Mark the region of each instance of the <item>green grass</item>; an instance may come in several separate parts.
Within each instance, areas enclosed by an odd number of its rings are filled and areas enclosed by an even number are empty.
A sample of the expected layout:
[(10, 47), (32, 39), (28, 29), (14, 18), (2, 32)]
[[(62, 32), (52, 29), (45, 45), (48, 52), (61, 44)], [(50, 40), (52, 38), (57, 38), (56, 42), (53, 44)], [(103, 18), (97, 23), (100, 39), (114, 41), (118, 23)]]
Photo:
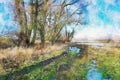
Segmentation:
[(102, 73), (104, 78), (109, 78), (110, 76), (114, 79), (112, 80), (119, 80), (120, 78), (120, 50), (117, 48), (111, 48), (109, 49), (102, 50), (100, 51), (96, 50), (92, 50), (94, 51), (92, 52), (97, 54), (93, 56), (97, 57), (96, 58), (98, 62), (97, 66)]
[[(28, 67), (27, 71), (28, 69), (29, 73), (23, 74), (25, 73), (17, 72), (13, 74), (12, 75), (10, 80), (15, 80), (13, 79), (18, 80), (77, 80), (75, 79), (81, 80), (85, 80), (85, 76), (87, 72), (87, 68), (83, 67), (83, 64), (85, 64), (85, 62), (81, 62), (81, 58), (77, 56), (77, 55), (73, 53), (69, 53), (68, 55), (64, 56), (64, 55), (55, 60), (49, 64), (45, 66), (34, 66), (34, 68), (30, 68)], [(41, 60), (39, 61), (37, 61), (33, 64), (36, 64), (40, 62)], [(21, 70), (23, 69), (25, 68), (21, 68)], [(3, 79), (4, 80), (7, 78)], [(84, 58), (83, 59), (84, 61)]]
[[(99, 67), (104, 76), (105, 77), (109, 77), (111, 75), (112, 76), (114, 80), (119, 80), (120, 78), (120, 58), (116, 56), (106, 56), (100, 60)], [(104, 61), (103, 62), (103, 60), (104, 60)]]
[[(27, 68), (28, 73), (23, 73), (24, 71), (19, 73), (19, 72), (12, 75), (10, 80), (86, 80), (86, 76), (88, 71), (88, 67), (91, 59), (96, 59), (97, 61), (97, 67), (101, 73), (102, 73), (104, 78), (109, 78), (109, 76), (112, 76), (113, 78), (113, 80), (119, 80), (120, 78), (120, 50), (116, 48), (108, 49), (103, 49), (99, 50), (97, 49), (89, 48), (88, 51), (87, 55), (85, 54), (81, 57), (74, 53), (70, 53), (65, 56), (63, 56), (59, 57), (51, 62), (51, 63), (44, 66), (36, 65), (39, 63), (42, 61), (43, 61), (52, 57), (55, 57), (61, 54), (64, 50), (60, 51), (57, 51), (53, 53), (44, 55), (44, 57), (40, 57), (38, 60), (34, 61), (31, 63), (25, 63), (20, 67), (19, 71), (23, 70), (26, 66)], [(29, 66), (33, 65), (35, 66), (30, 68)], [(7, 80), (4, 78), (0, 78), (0, 79), (5, 80)]]
[(46, 66), (42, 67), (35, 68), (33, 71), (28, 74), (24, 75), (22, 75), (20, 76), (25, 78), (22, 80), (50, 80), (54, 79), (59, 80), (74, 80), (78, 79), (85, 80), (85, 76), (87, 72), (87, 69), (83, 67), (82, 66), (81, 62), (78, 62), (79, 58), (80, 57), (78, 57), (74, 54), (68, 54), (67, 56), (63, 56), (56, 60), (50, 64)]

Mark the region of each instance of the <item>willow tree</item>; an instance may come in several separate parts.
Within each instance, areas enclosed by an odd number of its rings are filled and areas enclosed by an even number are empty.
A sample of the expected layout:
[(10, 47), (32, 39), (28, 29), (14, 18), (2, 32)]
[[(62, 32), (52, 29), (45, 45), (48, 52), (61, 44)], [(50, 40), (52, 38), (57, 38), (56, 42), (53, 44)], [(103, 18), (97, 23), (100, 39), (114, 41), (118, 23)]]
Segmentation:
[[(30, 44), (34, 44), (36, 39), (36, 35), (39, 34), (40, 38), (41, 45), (44, 47), (46, 39), (47, 40), (49, 40), (53, 45), (61, 36), (61, 32), (62, 30), (67, 24), (75, 22), (75, 19), (73, 17), (75, 13), (76, 12), (71, 13), (73, 14), (69, 16), (68, 11), (66, 9), (67, 7), (75, 4), (79, 0), (60, 0), (62, 1), (54, 0), (30, 0), (29, 4), (27, 9), (26, 9), (24, 0), (14, 0), (15, 2), (15, 9), (16, 19), (19, 23), (20, 29), (20, 34), (18, 34), (23, 36), (19, 36), (19, 42), (22, 43), (22, 41), (25, 45), (27, 41), (28, 46)], [(20, 38), (24, 38), (26, 40), (24, 40)]]
[(23, 45), (28, 45), (29, 43), (29, 38), (28, 31), (28, 26), (27, 28), (28, 24), (27, 14), (26, 13), (24, 0), (14, 0), (15, 5), (14, 3), (15, 8), (14, 6), (15, 18), (18, 23), (19, 23), (20, 29), (19, 34), (17, 34), (18, 38), (17, 44), (18, 46), (22, 44)]
[[(49, 38), (52, 44), (53, 44), (61, 37), (61, 33), (62, 29), (66, 26), (65, 25), (72, 23), (74, 23), (76, 21), (73, 17), (75, 13), (76, 15), (76, 13), (78, 10), (78, 9), (73, 12), (71, 11), (69, 12), (73, 14), (69, 15), (68, 13), (69, 13), (67, 9), (66, 11), (67, 7), (74, 5), (78, 1), (80, 0), (70, 0), (72, 1), (68, 0), (62, 0), (56, 3), (53, 3), (52, 6), (49, 11), (48, 20), (47, 20), (49, 24), (48, 23), (48, 28), (50, 28), (48, 32), (49, 32), (48, 35), (49, 33)], [(74, 33), (74, 29), (73, 32), (69, 35), (72, 35)]]
[(36, 36), (38, 23), (38, 19), (37, 19), (39, 11), (38, 10), (39, 6), (38, 5), (38, 0), (31, 0), (28, 2), (27, 9), (26, 8), (26, 2), (25, 4), (24, 0), (14, 0), (15, 4), (14, 3), (15, 8), (14, 6), (15, 17), (16, 21), (20, 24), (19, 25), (20, 30), (18, 34), (17, 33), (18, 38), (17, 43), (18, 41), (18, 45), (22, 45), (23, 44), (28, 46), (35, 43)]
[(47, 22), (47, 19), (48, 11), (50, 8), (49, 9), (51, 2), (50, 4), (50, 0), (43, 0), (39, 3), (41, 4), (39, 9), (39, 13), (38, 16), (39, 14), (38, 19), (38, 27), (40, 38), (41, 44), (43, 48), (45, 44), (45, 40), (46, 28), (47, 24), (46, 26)]

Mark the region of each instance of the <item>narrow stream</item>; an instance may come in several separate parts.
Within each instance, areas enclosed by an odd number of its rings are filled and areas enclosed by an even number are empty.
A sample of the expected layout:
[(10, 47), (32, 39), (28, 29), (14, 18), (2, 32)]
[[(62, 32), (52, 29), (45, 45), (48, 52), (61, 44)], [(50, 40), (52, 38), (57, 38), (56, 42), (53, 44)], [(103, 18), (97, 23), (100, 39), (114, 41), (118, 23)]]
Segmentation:
[[(107, 79), (103, 78), (103, 75), (102, 74), (96, 66), (97, 62), (97, 60), (92, 60), (91, 59), (90, 64), (88, 68), (89, 70), (86, 76), (86, 80), (112, 80), (112, 78)], [(76, 47), (69, 47), (68, 50), (68, 52), (73, 52), (79, 55), (81, 55), (82, 52), (80, 51), (82, 50)]]
[(88, 80), (103, 80), (102, 72), (101, 74), (98, 69), (97, 70), (96, 65), (97, 61), (95, 60), (91, 60), (91, 63), (89, 67), (89, 70), (86, 77), (87, 79)]
[(89, 67), (89, 70), (86, 77), (87, 79), (88, 80), (112, 80), (112, 78), (107, 79), (103, 78), (101, 71), (100, 73), (99, 70), (96, 66), (97, 61), (95, 60), (91, 60), (91, 63)]

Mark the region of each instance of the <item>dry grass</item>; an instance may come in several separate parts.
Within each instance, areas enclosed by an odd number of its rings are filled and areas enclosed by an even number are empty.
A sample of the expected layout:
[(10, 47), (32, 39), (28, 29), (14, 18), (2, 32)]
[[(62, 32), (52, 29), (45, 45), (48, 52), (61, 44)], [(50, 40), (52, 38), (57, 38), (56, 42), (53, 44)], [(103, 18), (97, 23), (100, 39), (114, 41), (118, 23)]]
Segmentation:
[(56, 44), (54, 46), (48, 45), (44, 48), (44, 49), (39, 46), (36, 46), (28, 48), (17, 47), (4, 49), (0, 49), (0, 75), (4, 73), (2, 72), (4, 72), (9, 69), (17, 69), (19, 68), (26, 63), (30, 63), (34, 62), (34, 61), (39, 59), (43, 60), (56, 56), (60, 54), (59, 52), (54, 52), (56, 51), (60, 51), (58, 50), (64, 49), (62, 48), (66, 46), (67, 45), (59, 44), (60, 45)]

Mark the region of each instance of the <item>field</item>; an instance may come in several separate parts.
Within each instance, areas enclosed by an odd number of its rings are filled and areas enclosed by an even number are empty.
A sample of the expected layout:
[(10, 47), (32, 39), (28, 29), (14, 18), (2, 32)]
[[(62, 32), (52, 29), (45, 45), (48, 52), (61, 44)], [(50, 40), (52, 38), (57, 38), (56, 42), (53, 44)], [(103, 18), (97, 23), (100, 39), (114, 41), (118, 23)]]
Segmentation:
[[(70, 45), (66, 44), (55, 44), (54, 46), (48, 45), (45, 49), (41, 49), (39, 46), (35, 46), (30, 48), (25, 48), (19, 47), (21, 48), (16, 47), (3, 49), (1, 47), (0, 54), (0, 80), (85, 80), (87, 79), (87, 75), (90, 69), (92, 59), (96, 61), (96, 67), (102, 75), (103, 78), (106, 79), (112, 78), (112, 80), (119, 80), (120, 78), (120, 48), (118, 47), (103, 46), (101, 47), (90, 46), (81, 44), (78, 45), (74, 44)], [(76, 47), (81, 49), (81, 52), (78, 54), (77, 55), (75, 51), (67, 53), (68, 47), (69, 47), (74, 45)]]

